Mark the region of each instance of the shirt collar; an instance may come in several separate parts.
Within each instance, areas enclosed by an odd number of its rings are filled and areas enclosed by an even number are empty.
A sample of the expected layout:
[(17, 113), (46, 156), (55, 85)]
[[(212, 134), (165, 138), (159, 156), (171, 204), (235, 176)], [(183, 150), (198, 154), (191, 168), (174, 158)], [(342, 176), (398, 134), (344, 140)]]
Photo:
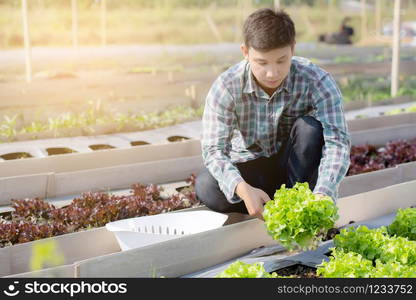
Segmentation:
[(254, 79), (252, 74), (250, 65), (248, 61), (246, 61), (246, 64), (244, 74), (244, 78), (243, 93), (249, 94), (255, 92), (257, 96), (261, 96), (259, 95), (264, 94), (269, 98), (273, 97), (284, 90), (288, 94), (290, 90), (290, 78), (293, 71), (293, 65), (292, 63), (291, 68), (288, 75), (287, 76), (284, 80), (282, 84), (274, 93), (271, 97), (268, 96), (257, 84)]

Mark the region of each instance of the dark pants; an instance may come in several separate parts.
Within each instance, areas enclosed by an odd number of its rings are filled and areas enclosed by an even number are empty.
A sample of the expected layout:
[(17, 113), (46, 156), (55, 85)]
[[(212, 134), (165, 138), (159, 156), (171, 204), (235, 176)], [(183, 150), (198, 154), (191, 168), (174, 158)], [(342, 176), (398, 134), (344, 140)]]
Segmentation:
[[(282, 184), (286, 184), (286, 187), (293, 187), (296, 182), (308, 182), (311, 189), (315, 187), (318, 175), (318, 170), (322, 154), (322, 149), (324, 144), (322, 124), (314, 118), (309, 116), (305, 116), (297, 119), (292, 128), (290, 134), (289, 139), (283, 143), (278, 153), (275, 154), (270, 157), (262, 157), (243, 163), (236, 163), (236, 166), (244, 180), (252, 186), (261, 189), (268, 194), (272, 200), (276, 191)], [(197, 197), (201, 201), (209, 208), (215, 211), (222, 212), (238, 212), (248, 214), (247, 210), (243, 201), (235, 204), (229, 203), (220, 189), (216, 180), (205, 167), (202, 172), (197, 176), (195, 186)]]

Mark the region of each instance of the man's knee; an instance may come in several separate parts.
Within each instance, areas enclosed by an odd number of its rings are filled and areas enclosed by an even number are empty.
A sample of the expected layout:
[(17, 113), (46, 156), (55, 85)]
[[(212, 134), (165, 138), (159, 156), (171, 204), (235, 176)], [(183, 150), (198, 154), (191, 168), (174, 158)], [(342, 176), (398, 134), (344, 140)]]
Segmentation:
[(224, 195), (219, 188), (218, 183), (215, 179), (206, 168), (197, 176), (195, 183), (195, 188), (196, 194), (198, 199), (202, 202), (209, 208), (215, 211), (220, 212), (228, 212), (230, 208), (231, 204), (227, 201)]
[(324, 140), (323, 139), (323, 130), (321, 122), (317, 120), (311, 116), (302, 116), (297, 119), (294, 124), (291, 133), (291, 139), (299, 139), (303, 144), (307, 144), (311, 143), (312, 145), (316, 145), (323, 144)]

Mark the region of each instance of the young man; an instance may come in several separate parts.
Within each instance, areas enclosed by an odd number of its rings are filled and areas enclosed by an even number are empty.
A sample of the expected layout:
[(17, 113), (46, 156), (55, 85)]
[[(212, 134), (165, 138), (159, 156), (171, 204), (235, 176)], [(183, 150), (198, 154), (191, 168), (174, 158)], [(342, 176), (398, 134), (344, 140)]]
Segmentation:
[(307, 182), (315, 194), (329, 196), (336, 201), (338, 185), (347, 172), (349, 165), (350, 140), (343, 111), (341, 94), (334, 80), (328, 73), (303, 58), (294, 56), (295, 42), (295, 28), (292, 20), (285, 12), (260, 9), (250, 15), (245, 22), (243, 31), (244, 43), (241, 47), (245, 60), (233, 66), (218, 77), (212, 86), (207, 96), (203, 118), (202, 153), (206, 169), (199, 174), (196, 180), (196, 195), (207, 207), (220, 212), (241, 212), (262, 218), (263, 205), (273, 197), (275, 192), (283, 184), (290, 188), (297, 182)]

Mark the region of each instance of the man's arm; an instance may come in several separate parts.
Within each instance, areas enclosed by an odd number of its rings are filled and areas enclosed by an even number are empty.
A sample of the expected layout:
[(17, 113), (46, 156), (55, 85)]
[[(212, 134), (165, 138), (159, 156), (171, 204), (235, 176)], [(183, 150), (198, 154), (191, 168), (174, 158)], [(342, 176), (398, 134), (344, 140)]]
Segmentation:
[(230, 203), (236, 203), (241, 201), (238, 197), (234, 197), (235, 193), (243, 200), (250, 215), (254, 215), (261, 218), (264, 203), (270, 200), (267, 194), (263, 191), (253, 187), (244, 181), (238, 169), (231, 162), (229, 155), (231, 148), (231, 139), (233, 127), (235, 120), (235, 112), (234, 114), (235, 103), (231, 94), (223, 84), (219, 77), (214, 83), (207, 96), (203, 117), (202, 151), (204, 163), (212, 175), (218, 182), (220, 188)]
[(236, 203), (241, 200), (233, 198), (236, 186), (240, 182), (244, 181), (239, 171), (231, 162), (229, 155), (231, 148), (231, 139), (235, 115), (234, 111), (235, 103), (231, 94), (225, 86), (219, 77), (214, 83), (207, 96), (203, 116), (202, 151), (203, 159), (205, 165), (212, 175), (218, 182), (221, 190), (225, 195), (227, 199), (230, 203)]
[(318, 81), (314, 85), (311, 90), (313, 103), (315, 110), (315, 117), (322, 123), (323, 129), (323, 134), (325, 143), (322, 153), (322, 158), (320, 163), (317, 183), (314, 189), (314, 193), (328, 195), (335, 201), (338, 197), (338, 185), (344, 177), (348, 170), (350, 163), (350, 149), (351, 143), (342, 106), (342, 95), (338, 88), (334, 79), (328, 73)]

